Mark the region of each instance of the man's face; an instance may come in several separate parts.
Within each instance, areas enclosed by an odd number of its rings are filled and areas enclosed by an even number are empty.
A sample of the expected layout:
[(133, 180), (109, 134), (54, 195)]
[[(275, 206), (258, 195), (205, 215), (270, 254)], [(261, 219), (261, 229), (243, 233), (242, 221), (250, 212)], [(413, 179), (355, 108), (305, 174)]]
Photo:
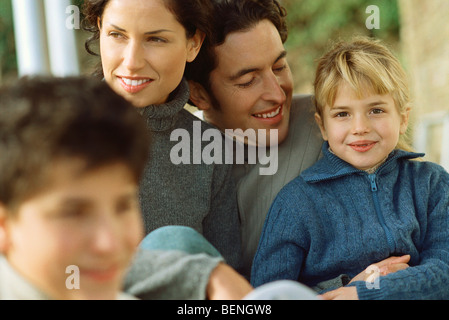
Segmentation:
[(211, 106), (204, 111), (205, 119), (222, 130), (229, 129), (240, 129), (244, 131), (248, 129), (267, 129), (267, 139), (269, 143), (269, 129), (278, 129), (278, 142), (281, 143), (286, 137), (288, 133), (289, 120), (293, 88), (292, 75), (287, 61), (285, 49), (278, 31), (274, 25), (268, 20), (263, 20), (250, 30), (229, 34), (223, 44), (215, 48), (218, 62), (217, 68), (210, 73), (211, 93), (215, 99), (210, 99), (212, 105), (214, 101), (220, 105)]

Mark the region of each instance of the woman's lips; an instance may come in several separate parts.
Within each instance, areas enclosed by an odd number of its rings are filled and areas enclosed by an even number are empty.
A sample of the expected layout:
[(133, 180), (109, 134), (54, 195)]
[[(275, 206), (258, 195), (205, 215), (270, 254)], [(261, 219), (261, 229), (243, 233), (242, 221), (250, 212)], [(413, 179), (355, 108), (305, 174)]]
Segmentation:
[(118, 77), (119, 80), (124, 90), (129, 93), (137, 93), (141, 91), (147, 87), (147, 86), (153, 82), (153, 80), (149, 78), (134, 78)]

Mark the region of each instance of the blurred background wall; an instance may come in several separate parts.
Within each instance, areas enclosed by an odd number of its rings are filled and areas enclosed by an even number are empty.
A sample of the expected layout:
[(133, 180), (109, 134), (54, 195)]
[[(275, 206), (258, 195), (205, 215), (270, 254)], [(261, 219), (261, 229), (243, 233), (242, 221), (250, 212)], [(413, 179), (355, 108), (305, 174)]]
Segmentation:
[(405, 64), (410, 76), (410, 81), (414, 99), (414, 139), (416, 147), (423, 150), (425, 146), (429, 160), (444, 163), (448, 171), (449, 157), (449, 0), (400, 0), (399, 4), (401, 9), (401, 46)]
[[(410, 131), (414, 144), (418, 151), (425, 151), (428, 159), (442, 164), (449, 169), (449, 107), (449, 0), (280, 0), (288, 12), (289, 38), (286, 44), (290, 64), (294, 75), (296, 93), (311, 93), (315, 67), (315, 60), (321, 56), (333, 42), (340, 39), (346, 40), (355, 35), (367, 35), (381, 39), (391, 48), (401, 61), (409, 75), (414, 99), (413, 110), (413, 121)], [(48, 24), (57, 18), (69, 19), (71, 13), (64, 12), (56, 13), (52, 11), (50, 2), (59, 0), (0, 0), (0, 84), (15, 80), (18, 76), (16, 39), (14, 34), (13, 3), (25, 6), (27, 1), (33, 1), (33, 5), (40, 4), (47, 17), (41, 21), (47, 26), (46, 37), (55, 27), (49, 28)], [(87, 55), (84, 49), (85, 34), (80, 28), (71, 30), (75, 36), (77, 56), (80, 74), (89, 74), (98, 62), (98, 58)], [(372, 11), (373, 6), (378, 9), (379, 24), (377, 28), (367, 28), (367, 24), (376, 12)], [(63, 0), (78, 7), (82, 6), (83, 0)], [(49, 49), (51, 42), (47, 41), (45, 49)]]

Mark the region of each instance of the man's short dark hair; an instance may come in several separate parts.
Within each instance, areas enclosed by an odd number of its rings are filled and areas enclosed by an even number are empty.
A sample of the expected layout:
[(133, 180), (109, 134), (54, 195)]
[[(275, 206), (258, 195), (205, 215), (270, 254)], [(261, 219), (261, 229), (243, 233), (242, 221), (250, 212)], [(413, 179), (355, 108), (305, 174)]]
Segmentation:
[(0, 88), (0, 203), (6, 206), (15, 206), (35, 193), (45, 185), (48, 173), (53, 161), (60, 158), (73, 157), (85, 160), (87, 170), (117, 162), (124, 163), (139, 182), (148, 158), (150, 141), (149, 133), (143, 120), (134, 108), (123, 98), (112, 91), (106, 83), (87, 78), (38, 78), (24, 78), (13, 85)]
[(211, 0), (213, 7), (213, 12), (211, 20), (213, 21), (212, 36), (206, 38), (202, 48), (196, 59), (191, 63), (187, 65), (185, 76), (188, 80), (192, 80), (200, 84), (210, 93), (210, 74), (217, 66), (217, 60), (215, 55), (214, 48), (224, 43), (227, 37), (230, 33), (247, 31), (263, 20), (267, 20), (271, 21), (278, 31), (283, 43), (287, 40), (288, 32), (286, 21), (286, 11), (277, 0)]

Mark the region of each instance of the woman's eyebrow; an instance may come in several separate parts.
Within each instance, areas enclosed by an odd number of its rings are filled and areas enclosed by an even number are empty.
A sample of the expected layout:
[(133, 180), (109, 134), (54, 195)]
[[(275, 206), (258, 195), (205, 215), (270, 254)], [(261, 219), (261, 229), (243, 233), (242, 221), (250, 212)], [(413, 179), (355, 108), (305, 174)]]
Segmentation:
[(117, 30), (122, 32), (126, 32), (126, 30), (113, 24), (109, 23), (109, 24), (112, 28), (117, 29)]
[[(164, 32), (173, 32), (173, 31), (166, 29), (157, 29), (159, 30), (150, 31), (143, 33), (146, 35), (151, 35), (158, 34)], [(120, 27), (113, 24), (109, 24), (112, 28), (116, 29), (121, 32), (127, 32), (126, 30)]]

